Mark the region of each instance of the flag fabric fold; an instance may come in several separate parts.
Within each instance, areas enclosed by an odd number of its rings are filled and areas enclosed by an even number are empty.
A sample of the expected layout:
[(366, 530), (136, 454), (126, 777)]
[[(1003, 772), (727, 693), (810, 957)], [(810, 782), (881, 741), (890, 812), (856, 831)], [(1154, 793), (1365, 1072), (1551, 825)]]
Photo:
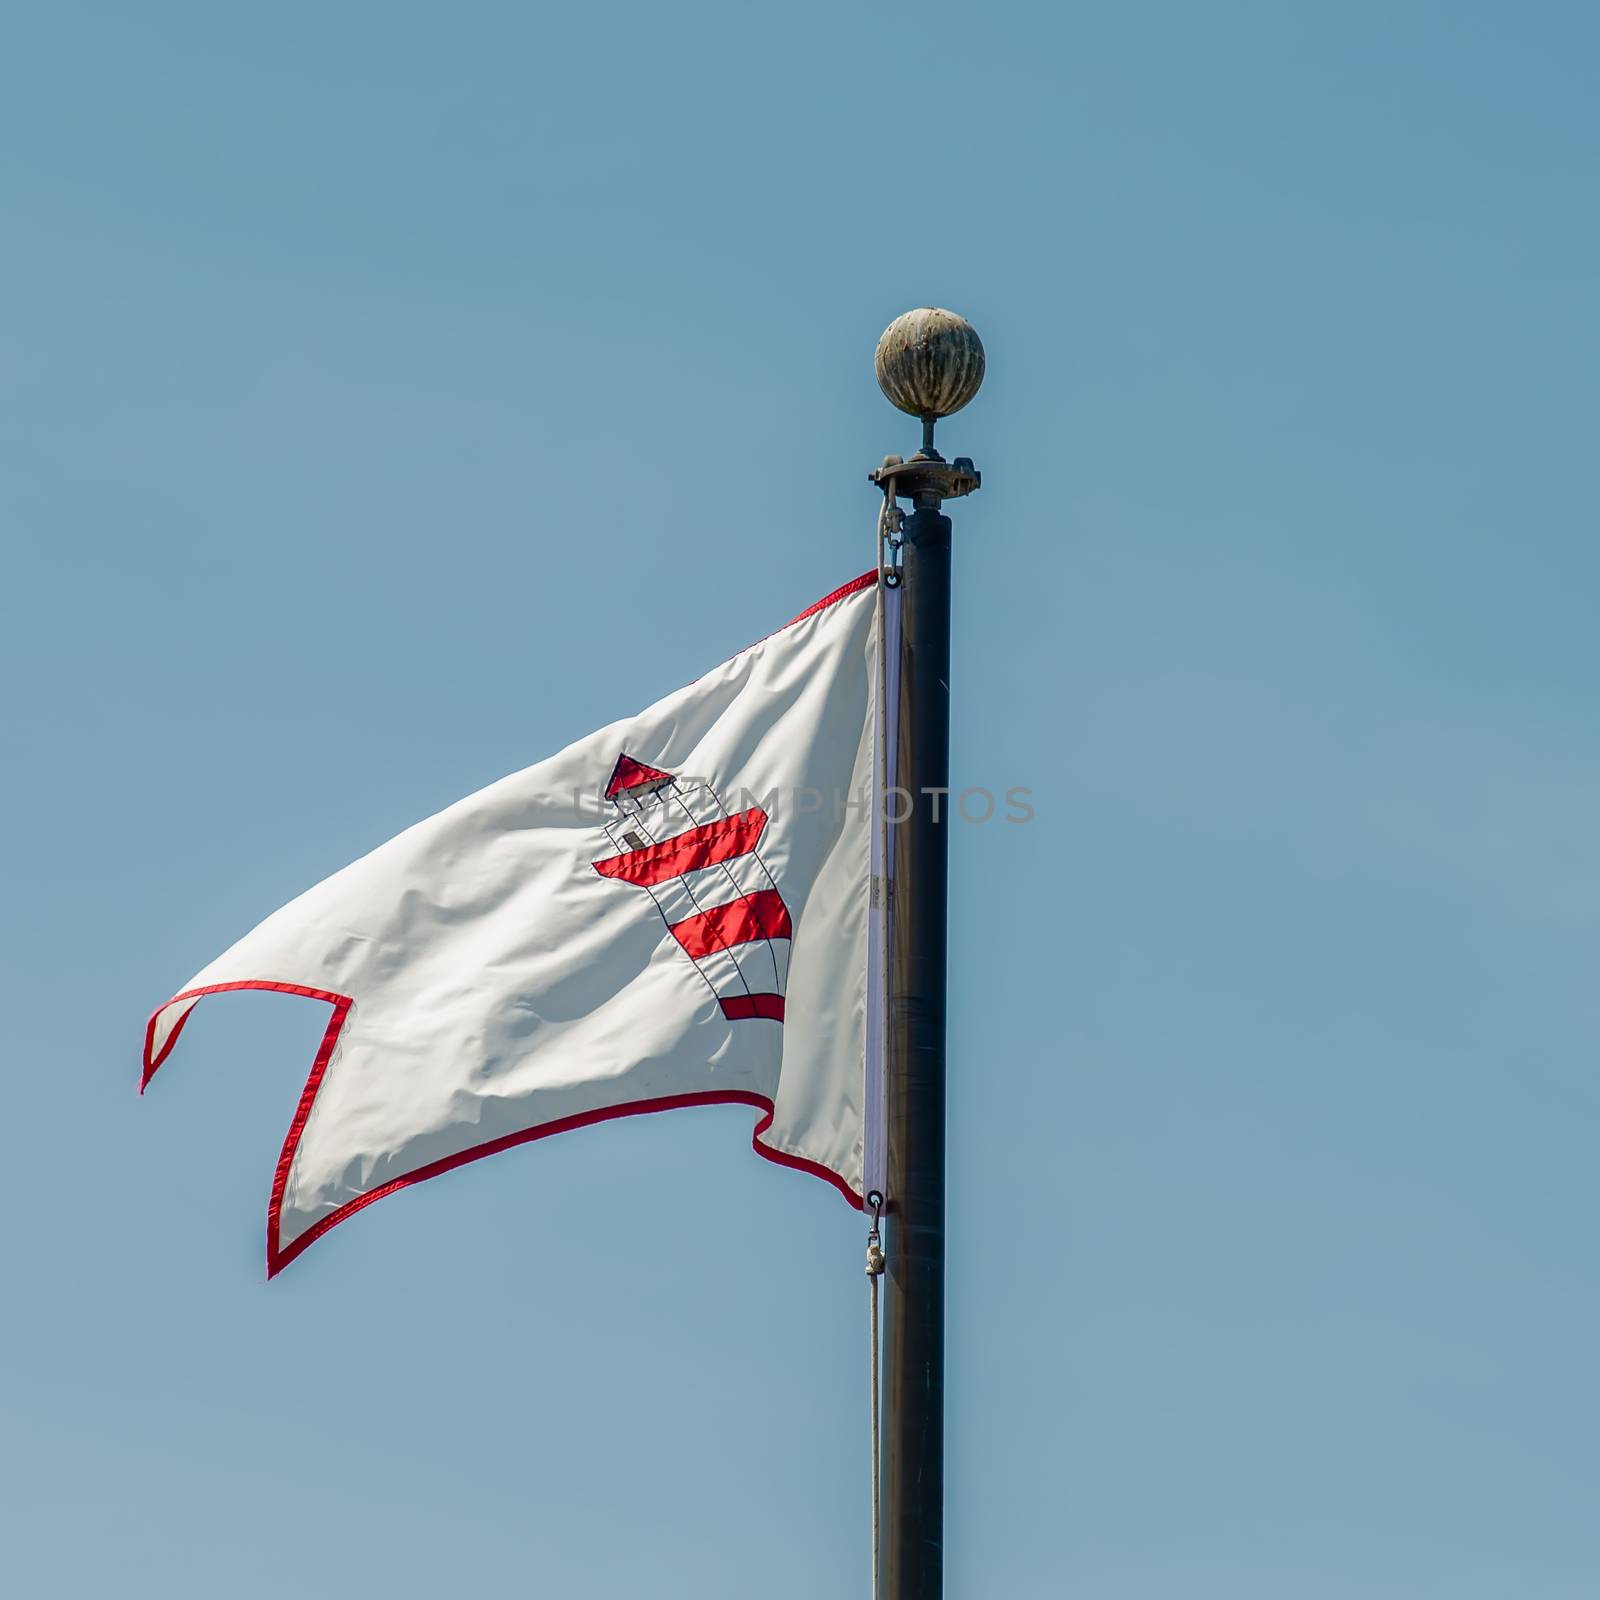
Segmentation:
[(867, 573), (678, 692), (412, 827), (276, 911), (158, 1008), (147, 1025), (142, 1087), (168, 1057), (201, 997), (237, 989), (272, 989), (328, 1004), (330, 1016), (274, 1172), (266, 1222), (269, 1276), (343, 1219), (388, 1193), (517, 1144), (615, 1117), (708, 1104), (743, 1104), (758, 1112), (753, 1147), (768, 1158), (824, 1177), (859, 1207), (862, 1191), (870, 834), (877, 633), (876, 573)]

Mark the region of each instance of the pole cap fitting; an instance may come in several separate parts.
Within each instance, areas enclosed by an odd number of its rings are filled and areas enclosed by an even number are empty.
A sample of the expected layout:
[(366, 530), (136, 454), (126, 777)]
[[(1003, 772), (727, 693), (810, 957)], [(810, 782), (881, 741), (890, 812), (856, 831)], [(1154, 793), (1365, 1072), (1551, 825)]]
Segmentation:
[(922, 419), (941, 418), (957, 412), (975, 398), (985, 373), (985, 353), (978, 334), (964, 318), (947, 310), (926, 307), (909, 311), (893, 321), (878, 340), (875, 356), (875, 375), (884, 394), (899, 410)]

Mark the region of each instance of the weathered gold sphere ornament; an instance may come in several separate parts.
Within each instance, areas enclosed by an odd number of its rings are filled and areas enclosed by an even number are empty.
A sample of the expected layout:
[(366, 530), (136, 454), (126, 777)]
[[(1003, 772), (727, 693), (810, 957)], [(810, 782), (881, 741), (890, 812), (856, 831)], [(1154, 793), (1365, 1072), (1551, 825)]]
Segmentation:
[(894, 320), (878, 340), (875, 357), (876, 378), (884, 394), (899, 410), (925, 420), (948, 416), (965, 407), (979, 391), (985, 372), (985, 352), (977, 333), (965, 319), (947, 310), (923, 307), (906, 313)]

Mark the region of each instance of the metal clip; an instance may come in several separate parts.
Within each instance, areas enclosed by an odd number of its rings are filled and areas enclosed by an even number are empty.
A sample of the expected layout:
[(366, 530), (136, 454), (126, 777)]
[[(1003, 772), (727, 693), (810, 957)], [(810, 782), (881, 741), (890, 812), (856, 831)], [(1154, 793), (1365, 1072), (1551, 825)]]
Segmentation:
[(866, 1272), (869, 1277), (875, 1278), (885, 1273), (886, 1259), (881, 1246), (880, 1222), (885, 1199), (879, 1191), (872, 1190), (866, 1198), (872, 1212), (872, 1222), (867, 1239), (866, 1260)]

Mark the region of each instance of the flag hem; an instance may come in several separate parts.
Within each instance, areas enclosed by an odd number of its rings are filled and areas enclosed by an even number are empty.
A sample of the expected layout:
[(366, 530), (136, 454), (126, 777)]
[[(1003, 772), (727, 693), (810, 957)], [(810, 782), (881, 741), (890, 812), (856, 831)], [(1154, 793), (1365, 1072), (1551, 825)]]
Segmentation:
[(154, 1058), (151, 1054), (158, 1019), (170, 1006), (218, 993), (252, 990), (281, 993), (331, 1002), (333, 1009), (278, 1159), (267, 1214), (267, 1275), (269, 1280), (336, 1225), (384, 1197), (477, 1160), (538, 1139), (625, 1117), (707, 1105), (748, 1105), (764, 1113), (752, 1132), (752, 1150), (769, 1161), (821, 1178), (835, 1188), (856, 1210), (864, 1210), (864, 1201), (843, 1176), (823, 1164), (764, 1143), (761, 1136), (772, 1124), (776, 1107), (769, 1097), (747, 1090), (707, 1090), (644, 1099), (566, 1116), (509, 1133), (414, 1169), (340, 1205), (285, 1245), (280, 1244), (282, 1204), (288, 1177), (307, 1119), (353, 1003), (351, 997), (320, 989), (266, 980), (239, 980), (181, 992), (159, 1006), (147, 1022), (142, 1092), (169, 1054), (194, 1008), (191, 1004)]

